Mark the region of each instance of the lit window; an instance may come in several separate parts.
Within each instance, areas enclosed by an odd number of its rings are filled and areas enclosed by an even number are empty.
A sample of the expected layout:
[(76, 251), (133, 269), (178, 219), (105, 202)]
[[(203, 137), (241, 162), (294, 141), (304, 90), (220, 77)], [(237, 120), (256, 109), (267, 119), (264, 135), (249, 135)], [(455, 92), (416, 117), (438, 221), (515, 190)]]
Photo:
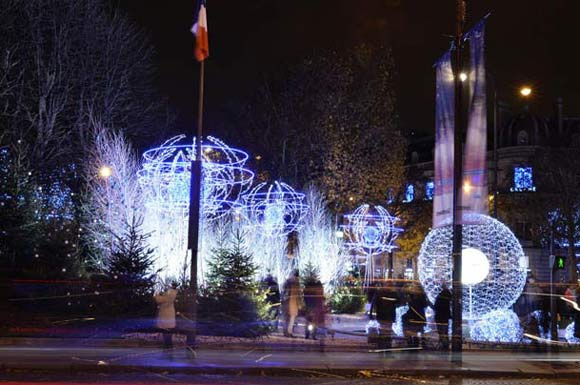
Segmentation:
[(428, 200), (433, 200), (434, 188), (434, 182), (432, 181), (428, 181), (425, 186), (425, 199)]
[(415, 190), (414, 192), (414, 187), (412, 184), (408, 184), (405, 191), (405, 198), (404, 202), (411, 202), (414, 200)]
[(514, 167), (514, 183), (511, 189), (512, 192), (536, 191), (536, 187), (533, 184), (533, 171), (532, 167)]

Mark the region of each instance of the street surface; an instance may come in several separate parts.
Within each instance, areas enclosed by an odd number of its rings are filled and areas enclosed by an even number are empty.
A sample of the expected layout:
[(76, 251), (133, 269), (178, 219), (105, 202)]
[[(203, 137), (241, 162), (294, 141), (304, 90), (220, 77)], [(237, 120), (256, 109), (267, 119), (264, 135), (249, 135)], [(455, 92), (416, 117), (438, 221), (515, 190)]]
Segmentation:
[(425, 376), (407, 376), (393, 375), (375, 376), (371, 378), (342, 378), (338, 376), (327, 376), (306, 378), (286, 377), (203, 375), (164, 374), (148, 373), (136, 374), (117, 374), (113, 375), (105, 374), (56, 375), (37, 374), (33, 375), (23, 374), (0, 375), (0, 384), (5, 385), (45, 384), (64, 385), (117, 384), (142, 384), (146, 385), (169, 384), (222, 385), (329, 385), (376, 385), (380, 384), (389, 385), (574, 385), (578, 384), (578, 379), (538, 378), (521, 379), (515, 378), (452, 378), (440, 376), (431, 377)]

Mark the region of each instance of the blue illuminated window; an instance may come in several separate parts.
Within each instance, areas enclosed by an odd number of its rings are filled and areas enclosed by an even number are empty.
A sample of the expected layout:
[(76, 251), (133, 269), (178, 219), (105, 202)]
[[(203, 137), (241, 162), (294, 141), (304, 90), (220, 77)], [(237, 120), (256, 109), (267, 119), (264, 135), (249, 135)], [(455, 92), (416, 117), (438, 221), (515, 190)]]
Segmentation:
[(415, 194), (414, 187), (412, 184), (408, 184), (406, 187), (405, 194), (405, 198), (404, 202), (412, 202), (414, 199)]
[(425, 199), (428, 200), (433, 200), (434, 188), (434, 182), (432, 181), (427, 181), (425, 187)]
[(517, 192), (536, 191), (536, 188), (533, 184), (533, 171), (532, 167), (514, 167), (514, 181), (513, 186), (511, 189), (512, 192)]

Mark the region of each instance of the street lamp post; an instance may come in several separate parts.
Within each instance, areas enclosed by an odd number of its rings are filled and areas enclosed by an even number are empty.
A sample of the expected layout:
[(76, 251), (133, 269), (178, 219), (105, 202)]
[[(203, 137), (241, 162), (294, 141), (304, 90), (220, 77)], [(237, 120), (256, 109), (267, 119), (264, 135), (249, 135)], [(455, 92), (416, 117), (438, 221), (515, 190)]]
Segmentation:
[(464, 0), (457, 0), (456, 5), (455, 59), (454, 66), (455, 98), (454, 103), (455, 107), (454, 126), (454, 179), (453, 200), (453, 234), (452, 257), (453, 264), (452, 279), (453, 294), (452, 297), (452, 351), (452, 361), (458, 364), (462, 362), (462, 285), (461, 280), (462, 258), (461, 254), (462, 244), (461, 198), (462, 190), (462, 138), (463, 114), (461, 113), (463, 108), (463, 82), (460, 75), (463, 67), (463, 56), (462, 52), (463, 42), (463, 30), (466, 14), (466, 4)]

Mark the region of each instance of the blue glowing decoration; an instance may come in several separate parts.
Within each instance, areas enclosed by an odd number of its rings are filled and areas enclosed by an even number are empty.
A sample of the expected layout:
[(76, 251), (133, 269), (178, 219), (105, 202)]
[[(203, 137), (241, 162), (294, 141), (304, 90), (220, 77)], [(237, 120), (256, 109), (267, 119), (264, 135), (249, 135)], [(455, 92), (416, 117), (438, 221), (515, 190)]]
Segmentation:
[(470, 336), (473, 341), (484, 342), (492, 342), (515, 343), (522, 342), (523, 336), (523, 331), (518, 317), (511, 309), (499, 309), (489, 313), (480, 320), (471, 325), (470, 330)]
[(284, 236), (299, 229), (302, 225), (302, 221), (308, 210), (308, 206), (304, 202), (305, 195), (296, 191), (290, 186), (281, 182), (275, 181), (273, 184), (261, 183), (256, 186), (242, 198), (246, 215), (251, 225), (258, 227), (266, 236)]
[[(505, 225), (493, 218), (482, 215), (475, 215), (466, 219), (467, 224), (463, 224), (463, 250), (477, 250), (479, 255), (487, 256), (488, 273), (465, 288), (463, 292), (463, 317), (469, 319), (479, 319), (491, 312), (509, 308), (519, 297), (525, 284), (527, 272), (527, 265), (523, 250), (516, 237)], [(418, 268), (419, 278), (431, 303), (434, 302), (444, 283), (451, 288), (452, 260), (452, 225), (447, 225), (431, 230), (423, 242), (418, 258)], [(465, 260), (463, 270), (467, 279), (471, 275), (477, 275), (480, 264), (470, 264)]]
[(580, 338), (575, 337), (574, 334), (575, 322), (571, 322), (565, 329), (565, 338), (568, 343), (573, 344), (580, 344)]
[(415, 196), (415, 189), (413, 184), (409, 184), (406, 186), (405, 193), (405, 198), (403, 202), (408, 203), (413, 201)]
[(513, 192), (532, 192), (537, 190), (533, 183), (533, 171), (532, 167), (514, 167), (514, 185), (510, 190)]
[(434, 182), (432, 181), (427, 181), (425, 187), (425, 199), (428, 200), (433, 200), (434, 190)]
[(386, 252), (390, 251), (395, 248), (394, 242), (401, 230), (394, 226), (398, 218), (391, 216), (387, 210), (381, 206), (374, 206), (374, 208), (367, 204), (359, 206), (352, 214), (345, 215), (346, 224), (343, 227), (345, 238), (345, 246), (366, 259), (365, 280), (367, 286), (373, 278), (374, 268), (374, 256)]
[[(185, 135), (180, 135), (168, 140), (159, 147), (146, 151), (143, 155), (142, 167), (138, 174), (139, 181), (143, 194), (146, 210), (144, 225), (145, 230), (152, 233), (150, 244), (156, 251), (158, 256), (156, 268), (161, 268), (166, 276), (180, 277), (185, 262), (188, 221), (190, 185), (191, 179), (191, 162), (195, 157), (195, 142), (184, 142)], [(217, 138), (206, 137), (202, 145), (202, 197), (201, 201), (202, 225), (241, 209), (239, 197), (250, 188), (255, 174), (244, 166), (249, 156), (244, 152), (228, 146)]]
[(403, 324), (402, 319), (403, 315), (407, 313), (409, 309), (409, 305), (403, 305), (405, 306), (400, 306), (396, 308), (396, 317), (395, 321), (392, 326), (392, 329), (396, 336), (400, 337), (404, 337)]

